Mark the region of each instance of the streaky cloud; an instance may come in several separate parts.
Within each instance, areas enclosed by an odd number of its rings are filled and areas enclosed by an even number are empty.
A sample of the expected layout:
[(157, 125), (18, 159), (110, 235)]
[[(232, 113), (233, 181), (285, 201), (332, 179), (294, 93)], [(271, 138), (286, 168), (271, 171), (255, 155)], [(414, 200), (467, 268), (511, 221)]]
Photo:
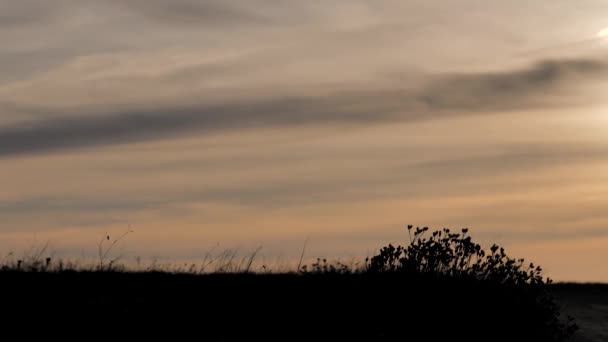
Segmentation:
[(201, 1), (185, 0), (162, 1), (156, 0), (125, 0), (118, 1), (112, 0), (111, 2), (123, 9), (139, 15), (156, 23), (163, 23), (169, 25), (177, 25), (181, 26), (185, 25), (226, 26), (249, 26), (269, 23), (271, 19), (259, 13), (255, 13), (239, 2), (210, 0)]
[(294, 96), (248, 102), (239, 102), (211, 105), (176, 106), (172, 108), (101, 114), (91, 114), (36, 121), (26, 124), (10, 125), (0, 128), (0, 157), (5, 157), (162, 139), (179, 136), (256, 128), (371, 124), (387, 122), (419, 121), (457, 115), (476, 115), (492, 110), (497, 112), (529, 108), (549, 107), (563, 104), (566, 99), (556, 100), (560, 89), (573, 87), (583, 82), (600, 79), (608, 74), (608, 63), (595, 59), (543, 61), (523, 70), (493, 73), (446, 74), (431, 78), (428, 84), (413, 90), (364, 90), (336, 93), (325, 96)]
[[(250, 184), (215, 184), (211, 186), (193, 186), (185, 190), (165, 192), (162, 199), (145, 193), (105, 196), (95, 194), (27, 197), (9, 200), (0, 200), (0, 214), (7, 218), (44, 213), (75, 212), (114, 214), (131, 213), (154, 208), (184, 208), (193, 203), (221, 203), (252, 208), (267, 209), (324, 203), (337, 203), (347, 199), (349, 203), (398, 197), (404, 199), (413, 199), (428, 196), (453, 196), (464, 191), (471, 193), (489, 191), (483, 186), (470, 188), (471, 181), (481, 185), (488, 183), (488, 176), (524, 174), (543, 169), (552, 169), (566, 165), (591, 163), (608, 158), (608, 147), (585, 144), (575, 146), (565, 145), (506, 144), (490, 153), (472, 157), (468, 156), (427, 162), (411, 162), (407, 160), (385, 169), (391, 172), (346, 174), (328, 174), (318, 178), (294, 176), (287, 180), (268, 180)], [(502, 184), (493, 183), (493, 192), (497, 189), (507, 190), (515, 185), (508, 183)], [(445, 188), (445, 180), (456, 181), (449, 189)], [(144, 166), (138, 171), (142, 173), (150, 169)], [(389, 156), (397, 160), (399, 154), (395, 153)]]
[(573, 86), (579, 77), (583, 80), (597, 79), (608, 75), (608, 62), (597, 59), (571, 59), (567, 60), (547, 60), (539, 62), (527, 69), (510, 72), (467, 74), (445, 76), (425, 90), (419, 98), (429, 106), (435, 108), (478, 110), (497, 110), (520, 109), (528, 107), (536, 107), (542, 105), (551, 107), (551, 102), (555, 102), (556, 98), (551, 96), (551, 91), (556, 91), (565, 86)]

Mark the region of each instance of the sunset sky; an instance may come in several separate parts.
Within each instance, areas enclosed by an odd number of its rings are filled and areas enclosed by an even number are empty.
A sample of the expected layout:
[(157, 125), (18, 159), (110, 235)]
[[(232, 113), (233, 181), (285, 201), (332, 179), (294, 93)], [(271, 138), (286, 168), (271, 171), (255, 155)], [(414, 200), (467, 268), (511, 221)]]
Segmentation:
[(96, 254), (96, 242), (106, 232), (114, 236), (133, 228), (121, 247), (127, 258), (197, 259), (214, 246), (249, 251), (262, 245), (262, 257), (271, 260), (297, 258), (308, 238), (307, 257), (365, 257), (386, 243), (407, 243), (406, 225), (469, 228), (476, 241), (505, 245), (509, 254), (542, 264), (547, 275), (557, 280), (608, 281), (608, 0), (453, 0), (313, 0), (0, 0), (0, 258), (11, 252), (19, 254), (48, 242), (55, 256), (74, 258)]

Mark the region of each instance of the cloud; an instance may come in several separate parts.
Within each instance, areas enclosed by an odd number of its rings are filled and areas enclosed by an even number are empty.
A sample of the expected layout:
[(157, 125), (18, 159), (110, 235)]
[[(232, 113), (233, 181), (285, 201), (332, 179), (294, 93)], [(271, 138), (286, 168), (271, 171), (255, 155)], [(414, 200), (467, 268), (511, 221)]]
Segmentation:
[(608, 159), (608, 147), (601, 145), (579, 145), (575, 144), (547, 143), (543, 144), (538, 143), (534, 144), (517, 144), (498, 147), (494, 153), (477, 156), (449, 158), (421, 163), (414, 166), (420, 174), (437, 179), (442, 179), (461, 177), (481, 177), (489, 175), (512, 174), (522, 171), (528, 171), (532, 169), (572, 165), (576, 163), (584, 164), (590, 162), (602, 161)]
[[(265, 171), (272, 169), (284, 170), (290, 177), (257, 177), (255, 182), (242, 181), (240, 176), (246, 174), (226, 175), (230, 169), (249, 170), (254, 168), (254, 160), (246, 160), (241, 164), (240, 158), (235, 158), (235, 162), (225, 161), (223, 168), (208, 170), (204, 164), (190, 169), (178, 164), (180, 179), (188, 184), (187, 188), (181, 183), (171, 185), (169, 192), (165, 186), (169, 178), (165, 176), (165, 184), (149, 184), (137, 190), (108, 186), (107, 193), (91, 190), (81, 193), (74, 193), (69, 190), (65, 193), (57, 192), (43, 196), (18, 196), (12, 199), (0, 200), (0, 214), (10, 219), (25, 218), (58, 213), (106, 215), (112, 217), (119, 215), (137, 214), (147, 210), (186, 211), (194, 204), (219, 204), (261, 210), (316, 205), (371, 203), (393, 199), (421, 201), (437, 198), (458, 198), (464, 196), (471, 198), (482, 195), (507, 195), (520, 192), (529, 192), (539, 188), (556, 188), (555, 181), (567, 177), (572, 180), (568, 172), (559, 171), (562, 166), (586, 165), (608, 158), (608, 149), (604, 146), (586, 144), (575, 146), (561, 144), (549, 145), (508, 144), (475, 156), (456, 156), (450, 159), (436, 158), (432, 161), (410, 161), (407, 154), (391, 151), (383, 157), (384, 161), (374, 159), (373, 151), (367, 151), (362, 159), (345, 167), (343, 152), (336, 154), (331, 162), (318, 158), (307, 161), (290, 161), (277, 166), (267, 162), (262, 163)], [(171, 174), (136, 162), (135, 173), (127, 174), (123, 169), (115, 168), (112, 174), (127, 179), (135, 179), (145, 174)], [(213, 173), (224, 174), (225, 181), (202, 184), (197, 178)], [(543, 183), (537, 179), (519, 180), (517, 176), (528, 175), (532, 172), (539, 175), (550, 168), (551, 174)], [(313, 168), (324, 170), (316, 174), (306, 171), (305, 164), (324, 165)], [(102, 178), (111, 171), (98, 173)], [(365, 170), (361, 165), (375, 165)]]
[(436, 82), (428, 88), (418, 98), (430, 107), (434, 108), (464, 110), (501, 110), (520, 109), (536, 105), (556, 106), (557, 96), (550, 96), (552, 91), (557, 92), (561, 87), (579, 85), (580, 81), (587, 81), (591, 79), (600, 79), (608, 76), (608, 62), (597, 59), (573, 59), (571, 60), (549, 60), (540, 62), (527, 69), (509, 72), (451, 75)]
[(30, 198), (13, 201), (0, 201), (0, 213), (7, 216), (19, 216), (24, 214), (29, 215), (33, 213), (74, 212), (89, 212), (87, 213), (100, 212), (104, 213), (111, 212), (129, 212), (149, 208), (154, 206), (158, 207), (162, 205), (166, 206), (171, 204), (160, 200), (131, 200), (111, 198), (101, 199), (97, 198), (93, 199), (89, 198), (65, 198), (63, 199), (55, 197), (39, 197), (37, 198)]
[[(228, 0), (99, 0), (55, 0), (51, 2), (40, 0), (24, 0), (17, 2), (9, 0), (0, 0), (0, 6), (3, 10), (0, 14), (0, 27), (7, 29), (42, 29), (50, 24), (54, 27), (61, 26), (61, 21), (80, 21), (80, 23), (91, 23), (97, 21), (89, 15), (96, 14), (105, 19), (130, 24), (136, 29), (142, 26), (158, 32), (162, 29), (178, 30), (196, 28), (231, 30), (242, 28), (252, 28), (312, 20), (315, 13), (309, 7), (314, 7), (298, 1), (286, 1), (258, 0), (247, 2)], [(114, 27), (104, 27), (102, 31), (114, 31)], [(294, 10), (298, 12), (298, 16), (293, 15)], [(105, 32), (90, 32), (96, 34), (102, 34)]]
[(0, 14), (0, 28), (6, 29), (21, 28), (33, 25), (47, 22), (55, 17), (58, 13), (59, 7), (49, 2), (42, 2), (34, 0), (25, 0), (17, 2), (9, 0), (0, 0), (0, 6), (3, 10)]
[(0, 156), (4, 156), (43, 152), (150, 140), (192, 133), (200, 134), (231, 129), (237, 129), (345, 122), (375, 121), (374, 116), (352, 109), (339, 108), (338, 104), (324, 107), (321, 100), (307, 101), (303, 99), (294, 98), (258, 103), (191, 108), (174, 108), (166, 110), (139, 112), (132, 112), (77, 118), (64, 118), (0, 128)]
[(386, 122), (416, 121), (441, 118), (447, 115), (471, 115), (485, 113), (490, 110), (501, 111), (568, 105), (573, 100), (562, 95), (559, 90), (575, 88), (585, 82), (606, 77), (608, 70), (608, 63), (593, 59), (543, 61), (526, 69), (508, 72), (465, 74), (446, 74), (431, 78), (429, 82), (418, 89), (396, 90), (365, 90), (337, 92), (326, 96), (295, 96), (253, 101), (245, 101), (213, 105), (197, 105), (160, 109), (65, 117), (0, 127), (0, 157), (12, 156), (152, 140), (191, 134), (201, 135), (229, 130), (240, 130), (253, 128), (372, 124)]
[(184, 0), (163, 1), (161, 0), (123, 0), (117, 1), (111, 0), (112, 3), (122, 8), (155, 22), (171, 25), (203, 25), (208, 26), (212, 25), (216, 26), (253, 25), (268, 23), (271, 19), (261, 14), (249, 9), (238, 2), (222, 0), (221, 1), (211, 0), (202, 1)]

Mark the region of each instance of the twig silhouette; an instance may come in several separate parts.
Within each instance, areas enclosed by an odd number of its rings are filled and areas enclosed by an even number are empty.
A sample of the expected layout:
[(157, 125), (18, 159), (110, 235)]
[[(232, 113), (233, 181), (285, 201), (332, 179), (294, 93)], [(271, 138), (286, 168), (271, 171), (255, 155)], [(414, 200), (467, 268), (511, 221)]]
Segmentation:
[(259, 246), (251, 255), (248, 261), (247, 265), (245, 269), (245, 273), (249, 273), (251, 267), (254, 260), (256, 256), (262, 248), (262, 246)]
[[(108, 248), (104, 250), (103, 245), (105, 241), (110, 241), (110, 237), (107, 232), (104, 235), (98, 244), (99, 269), (100, 270), (104, 270), (104, 263), (108, 255), (113, 249), (117, 244), (120, 241), (126, 237), (126, 236), (135, 231), (129, 229), (116, 239), (112, 241)], [(109, 264), (112, 265), (112, 263)]]
[(307, 237), (306, 239), (303, 246), (301, 255), (299, 261), (297, 269), (297, 272), (299, 272), (301, 268), (301, 267), (305, 252), (309, 239)]

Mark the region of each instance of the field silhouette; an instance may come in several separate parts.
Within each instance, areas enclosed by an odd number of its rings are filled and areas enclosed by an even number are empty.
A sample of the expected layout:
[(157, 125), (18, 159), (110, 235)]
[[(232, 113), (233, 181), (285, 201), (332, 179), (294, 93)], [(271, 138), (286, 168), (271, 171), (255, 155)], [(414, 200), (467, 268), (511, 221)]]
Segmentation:
[[(409, 228), (410, 244), (406, 246), (386, 246), (359, 268), (320, 260), (292, 272), (262, 274), (248, 271), (239, 272), (195, 273), (162, 271), (137, 272), (102, 264), (94, 269), (78, 269), (56, 264), (46, 258), (4, 265), (0, 274), (0, 282), (5, 297), (2, 302), (2, 319), (8, 332), (12, 327), (24, 334), (45, 332), (46, 336), (72, 334), (75, 328), (57, 329), (68, 326), (99, 334), (107, 338), (122, 336), (147, 337), (162, 334), (191, 334), (198, 339), (213, 341), (230, 340), (292, 341), (334, 340), (341, 341), (551, 341), (584, 340), (572, 318), (564, 315), (553, 294), (557, 293), (564, 303), (581, 285), (552, 285), (550, 280), (543, 277), (541, 268), (507, 256), (501, 247), (494, 245), (487, 251), (472, 241), (466, 229), (453, 234), (448, 228), (430, 233), (427, 228)], [(36, 329), (17, 329), (18, 325), (25, 322)]]

